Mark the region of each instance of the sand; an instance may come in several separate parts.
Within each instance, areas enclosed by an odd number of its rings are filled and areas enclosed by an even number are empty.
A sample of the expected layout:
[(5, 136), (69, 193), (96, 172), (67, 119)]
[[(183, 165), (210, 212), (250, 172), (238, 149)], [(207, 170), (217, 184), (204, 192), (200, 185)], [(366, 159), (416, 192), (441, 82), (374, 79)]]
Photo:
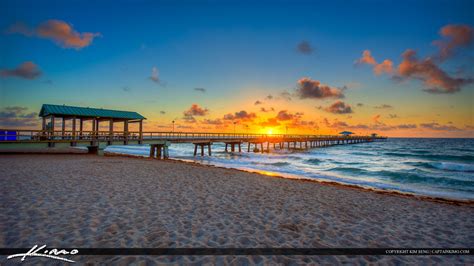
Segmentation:
[[(271, 177), (259, 174), (172, 161), (88, 155), (0, 155), (0, 247), (31, 247), (35, 244), (63, 247), (296, 247), (440, 247), (445, 248), (474, 247), (474, 206), (470, 205), (457, 205), (430, 201), (397, 195), (382, 194), (339, 186)], [(390, 263), (467, 264), (474, 263), (473, 256), (204, 256), (70, 256), (80, 263), (92, 263), (152, 265), (156, 263), (189, 264), (294, 264)], [(26, 262), (32, 264), (42, 263), (49, 264), (50, 260), (29, 258)], [(5, 264), (5, 257), (1, 257), (0, 263)]]

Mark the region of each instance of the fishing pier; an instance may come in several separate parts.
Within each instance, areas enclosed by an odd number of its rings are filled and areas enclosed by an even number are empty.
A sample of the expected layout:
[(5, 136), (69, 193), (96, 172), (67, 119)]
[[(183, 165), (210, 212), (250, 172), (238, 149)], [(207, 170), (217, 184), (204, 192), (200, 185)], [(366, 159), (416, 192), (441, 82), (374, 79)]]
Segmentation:
[[(0, 129), (0, 152), (7, 150), (18, 150), (51, 147), (70, 147), (80, 146), (87, 147), (89, 152), (93, 153), (110, 145), (148, 144), (150, 148), (150, 157), (163, 158), (169, 158), (168, 147), (173, 143), (192, 143), (194, 147), (194, 155), (212, 155), (212, 144), (217, 143), (225, 143), (225, 152), (242, 152), (242, 145), (247, 145), (247, 152), (269, 152), (282, 149), (297, 150), (304, 150), (335, 145), (363, 143), (386, 139), (386, 137), (374, 136), (356, 136), (348, 134), (332, 135), (267, 134), (231, 133), (211, 133), (203, 132), (199, 133), (179, 132), (153, 132), (143, 131), (143, 122), (146, 118), (135, 112), (130, 112), (59, 105), (43, 105), (39, 114), (42, 119), (42, 130), (6, 129)], [(115, 130), (115, 123), (123, 124), (123, 130)], [(138, 130), (129, 130), (129, 124), (135, 124)], [(90, 130), (84, 130), (85, 121), (90, 125)], [(61, 123), (59, 131), (56, 126), (58, 119)]]

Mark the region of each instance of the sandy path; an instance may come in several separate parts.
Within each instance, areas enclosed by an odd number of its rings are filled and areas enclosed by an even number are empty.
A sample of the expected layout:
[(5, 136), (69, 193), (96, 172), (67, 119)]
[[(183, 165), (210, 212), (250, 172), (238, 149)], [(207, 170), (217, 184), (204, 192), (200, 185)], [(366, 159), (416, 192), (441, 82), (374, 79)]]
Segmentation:
[[(0, 155), (0, 203), (0, 247), (28, 247), (43, 243), (49, 246), (78, 247), (470, 247), (474, 247), (474, 207), (446, 204), (393, 195), (387, 195), (316, 183), (269, 177), (252, 173), (183, 163), (129, 158), (82, 155)], [(76, 261), (91, 262), (151, 263), (156, 262), (193, 263), (302, 263), (315, 262), (328, 264), (349, 262), (354, 263), (454, 263), (461, 264), (474, 263), (473, 257), (463, 256), (395, 256), (254, 256), (250, 257), (240, 256), (134, 257), (107, 257), (75, 256)]]

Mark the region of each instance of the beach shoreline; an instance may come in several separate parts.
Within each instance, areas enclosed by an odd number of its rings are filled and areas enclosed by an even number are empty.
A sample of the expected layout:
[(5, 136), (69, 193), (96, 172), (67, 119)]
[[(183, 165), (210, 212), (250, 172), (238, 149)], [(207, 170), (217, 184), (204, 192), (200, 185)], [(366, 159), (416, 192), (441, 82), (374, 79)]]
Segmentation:
[[(474, 200), (465, 200), (449, 198), (434, 197), (392, 190), (385, 190), (374, 188), (342, 183), (332, 181), (320, 180), (312, 178), (284, 176), (276, 173), (270, 173), (263, 171), (253, 170), (247, 169), (247, 170), (229, 167), (218, 166), (214, 165), (197, 163), (189, 160), (173, 158), (168, 158), (167, 161), (179, 163), (185, 163), (198, 166), (227, 169), (257, 174), (270, 177), (286, 179), (303, 182), (315, 182), (324, 185), (333, 186), (344, 189), (352, 189), (380, 194), (393, 195), (403, 197), (413, 198), (418, 200), (422, 200), (455, 205), (461, 205), (474, 206)], [(157, 159), (144, 156), (129, 154), (109, 152), (104, 152), (103, 156), (114, 157), (114, 156), (123, 157), (144, 159), (153, 160), (157, 160)]]
[[(135, 157), (83, 155), (0, 155), (1, 170), (4, 174), (0, 179), (0, 185), (4, 191), (0, 196), (3, 203), (0, 212), (0, 247), (29, 248), (36, 244), (60, 247), (94, 248), (142, 247), (151, 248), (225, 247), (230, 248), (286, 247), (299, 248), (432, 248), (469, 247), (474, 246), (474, 208), (470, 205), (455, 205), (388, 194), (374, 193), (338, 185), (324, 185), (318, 182), (297, 181), (238, 170), (170, 160), (143, 159)], [(122, 257), (74, 256), (79, 263), (130, 263), (147, 262), (154, 263), (267, 264), (316, 263), (331, 264), (354, 263), (404, 263), (431, 264), (435, 263), (462, 264), (473, 262), (470, 256), (450, 256), (154, 256)]]

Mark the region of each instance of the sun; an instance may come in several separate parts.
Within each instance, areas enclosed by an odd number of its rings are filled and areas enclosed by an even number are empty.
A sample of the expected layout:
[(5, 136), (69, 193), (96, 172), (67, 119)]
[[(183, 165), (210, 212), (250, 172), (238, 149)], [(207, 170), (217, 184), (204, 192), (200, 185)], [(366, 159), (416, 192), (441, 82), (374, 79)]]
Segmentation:
[(267, 134), (271, 135), (272, 133), (273, 135), (273, 129), (271, 128), (267, 130)]

